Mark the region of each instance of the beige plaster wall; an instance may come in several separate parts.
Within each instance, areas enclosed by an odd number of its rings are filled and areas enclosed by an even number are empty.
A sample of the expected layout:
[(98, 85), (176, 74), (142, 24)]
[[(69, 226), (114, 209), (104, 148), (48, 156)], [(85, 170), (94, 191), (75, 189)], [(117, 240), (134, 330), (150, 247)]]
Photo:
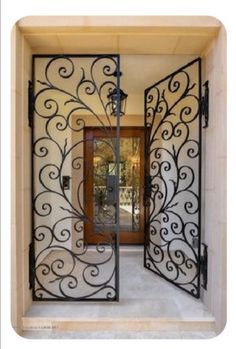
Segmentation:
[(217, 332), (222, 331), (226, 321), (226, 127), (227, 123), (226, 98), (226, 32), (222, 26), (217, 39), (215, 39), (211, 46), (205, 53), (205, 79), (209, 80), (210, 88), (210, 101), (209, 112), (210, 116), (209, 127), (203, 131), (203, 194), (202, 198), (203, 206), (203, 222), (202, 220), (203, 240), (208, 246), (209, 251), (208, 282), (208, 291), (203, 293), (203, 300), (216, 319), (216, 327)]
[(31, 292), (29, 289), (28, 270), (29, 262), (28, 258), (29, 244), (31, 240), (31, 149), (31, 131), (28, 125), (27, 119), (28, 113), (28, 99), (27, 90), (28, 82), (31, 78), (31, 50), (28, 44), (22, 37), (17, 27), (14, 27), (12, 31), (12, 57), (14, 69), (12, 71), (12, 226), (12, 261), (11, 265), (12, 271), (12, 307), (11, 311), (12, 315), (12, 324), (18, 333), (21, 329), (21, 318), (31, 304)]

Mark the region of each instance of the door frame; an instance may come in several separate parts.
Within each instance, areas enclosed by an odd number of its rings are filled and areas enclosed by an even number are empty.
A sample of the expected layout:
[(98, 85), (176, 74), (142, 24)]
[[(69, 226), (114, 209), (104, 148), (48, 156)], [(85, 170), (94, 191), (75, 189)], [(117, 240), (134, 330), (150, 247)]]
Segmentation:
[[(120, 137), (139, 137), (140, 139), (140, 197), (139, 201), (140, 205), (140, 228), (138, 232), (133, 232), (119, 231), (119, 245), (144, 245), (144, 207), (143, 203), (144, 189), (144, 176), (145, 168), (144, 155), (145, 133), (144, 127), (140, 126), (135, 127), (129, 126), (120, 127)], [(95, 235), (93, 231), (93, 201), (89, 198), (93, 197), (92, 187), (93, 189), (93, 173), (89, 176), (85, 176), (84, 194), (84, 198), (85, 210), (90, 220), (85, 223), (85, 240), (90, 244), (98, 244), (102, 239)], [(85, 139), (93, 139), (100, 136), (104, 138), (104, 133), (101, 132), (98, 127), (85, 127)], [(93, 160), (93, 141), (84, 143), (86, 143), (84, 158), (91, 164)], [(111, 128), (114, 130), (114, 137), (116, 134), (115, 128)]]

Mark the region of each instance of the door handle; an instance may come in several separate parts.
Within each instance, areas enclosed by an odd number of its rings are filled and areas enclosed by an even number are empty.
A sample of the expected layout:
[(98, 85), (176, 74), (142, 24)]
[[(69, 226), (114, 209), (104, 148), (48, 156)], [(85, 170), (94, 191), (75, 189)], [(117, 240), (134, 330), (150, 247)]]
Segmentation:
[(107, 189), (108, 192), (111, 193), (113, 192), (114, 188), (110, 186), (108, 186)]
[(65, 190), (69, 190), (70, 188), (70, 181), (71, 177), (69, 176), (62, 176), (62, 188)]
[(106, 200), (108, 205), (115, 205), (117, 201), (116, 190), (117, 176), (115, 175), (107, 175), (106, 182), (106, 188), (107, 196), (107, 200)]

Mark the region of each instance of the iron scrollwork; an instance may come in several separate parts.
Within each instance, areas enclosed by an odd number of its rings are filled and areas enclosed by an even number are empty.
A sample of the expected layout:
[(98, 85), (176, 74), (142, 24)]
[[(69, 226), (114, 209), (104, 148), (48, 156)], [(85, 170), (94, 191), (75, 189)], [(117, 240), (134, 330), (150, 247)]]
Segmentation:
[[(201, 135), (201, 62), (199, 58), (190, 63), (149, 88), (145, 92), (146, 161), (145, 216), (146, 237), (145, 248), (145, 267), (197, 298), (199, 297), (200, 231), (200, 187)], [(197, 249), (192, 246), (192, 238), (198, 239)]]
[[(84, 203), (84, 186), (85, 178), (93, 174), (92, 164), (87, 164), (84, 157), (85, 142), (92, 142), (84, 138), (84, 133), (87, 121), (92, 121), (103, 130), (104, 137), (110, 138), (110, 146), (114, 156), (114, 161), (118, 161), (117, 156), (117, 141), (112, 134), (112, 125), (109, 113), (109, 102), (106, 96), (117, 86), (119, 79), (119, 61), (118, 56), (35, 56), (34, 61), (34, 106), (33, 129), (33, 231), (34, 253), (34, 276), (33, 299), (38, 300), (114, 300), (118, 300), (117, 275), (118, 271), (117, 258), (117, 241), (115, 235), (104, 234), (103, 230), (105, 223), (95, 232), (103, 239), (95, 246), (89, 245), (85, 240), (84, 230), (86, 222), (91, 222), (92, 219), (85, 210)], [(65, 176), (70, 178), (70, 182), (65, 187)], [(71, 175), (71, 170), (74, 174), (72, 182)]]

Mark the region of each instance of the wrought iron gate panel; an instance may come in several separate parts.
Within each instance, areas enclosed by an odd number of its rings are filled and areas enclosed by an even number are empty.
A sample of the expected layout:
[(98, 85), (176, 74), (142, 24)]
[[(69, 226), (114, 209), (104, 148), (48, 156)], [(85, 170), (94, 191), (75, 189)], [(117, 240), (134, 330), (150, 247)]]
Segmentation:
[(166, 280), (174, 284), (199, 299), (200, 258), (201, 206), (201, 92), (201, 59), (196, 59), (149, 88), (145, 89), (145, 154), (146, 158), (145, 173), (145, 243), (144, 266)]
[[(115, 88), (119, 89), (120, 68), (118, 55), (52, 55), (35, 55), (33, 61), (33, 79), (34, 103), (32, 148), (33, 218), (33, 300), (72, 301), (118, 300), (119, 296), (118, 281), (118, 236), (119, 222), (118, 185), (119, 141), (119, 109), (116, 116), (110, 116), (109, 109), (108, 95)], [(91, 199), (96, 206), (96, 199), (92, 192), (86, 194), (84, 185), (86, 180), (94, 180), (94, 163), (86, 161), (85, 150), (88, 143), (94, 148), (94, 139), (85, 139), (85, 128), (89, 126), (100, 127), (102, 133), (109, 144), (112, 160), (115, 165), (114, 171), (113, 204), (107, 204), (111, 219), (116, 219), (116, 225), (110, 230), (105, 221), (96, 226), (92, 233), (99, 235), (99, 241), (96, 246), (90, 244), (85, 241), (85, 232), (86, 224), (95, 225), (93, 213), (87, 212), (85, 202)], [(112, 133), (116, 126), (116, 136)], [(117, 102), (119, 106), (119, 93)]]

